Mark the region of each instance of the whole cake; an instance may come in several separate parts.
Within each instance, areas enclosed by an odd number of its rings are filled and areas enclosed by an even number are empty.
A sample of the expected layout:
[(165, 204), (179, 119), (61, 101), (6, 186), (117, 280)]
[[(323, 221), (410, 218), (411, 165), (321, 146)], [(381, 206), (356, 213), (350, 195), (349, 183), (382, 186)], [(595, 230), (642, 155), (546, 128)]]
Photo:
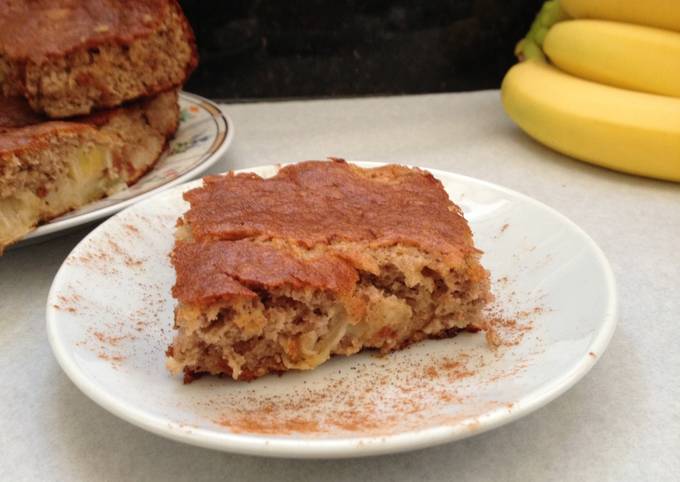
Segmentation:
[(483, 307), (491, 300), (488, 272), (480, 265), (481, 252), (474, 247), (472, 233), (459, 208), (450, 201), (440, 182), (427, 172), (392, 164), (367, 170), (339, 160), (305, 162), (284, 167), (273, 177), (265, 179), (250, 173), (206, 177), (202, 187), (184, 193), (191, 207), (179, 220), (172, 260), (177, 275), (172, 295), (179, 301), (175, 313), (176, 337), (167, 352), (169, 370), (184, 373), (185, 383), (204, 373), (230, 376), (239, 380), (250, 380), (272, 372), (312, 369), (335, 355), (350, 355), (369, 348), (386, 353), (424, 339), (446, 337), (481, 325)]

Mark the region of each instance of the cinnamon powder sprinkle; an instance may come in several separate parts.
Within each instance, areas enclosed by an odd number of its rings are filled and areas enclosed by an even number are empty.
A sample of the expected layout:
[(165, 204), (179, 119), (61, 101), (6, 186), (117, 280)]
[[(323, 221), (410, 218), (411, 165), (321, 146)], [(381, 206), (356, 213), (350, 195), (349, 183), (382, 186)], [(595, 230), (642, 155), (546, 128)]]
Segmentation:
[(64, 295), (58, 295), (57, 298), (59, 303), (52, 305), (55, 309), (72, 313), (78, 312), (78, 307), (81, 300), (80, 296), (76, 294), (73, 294), (68, 296)]
[(301, 418), (296, 418), (278, 421), (257, 418), (243, 417), (238, 417), (223, 420), (217, 423), (229, 428), (233, 433), (245, 433), (274, 434), (298, 432), (319, 432), (319, 427), (318, 422)]
[[(199, 401), (196, 408), (220, 426), (237, 433), (278, 434), (303, 433), (310, 436), (321, 436), (342, 433), (368, 435), (383, 435), (423, 426), (423, 416), (427, 417), (427, 424), (447, 425), (464, 423), (469, 430), (477, 430), (480, 426), (477, 417), (493, 409), (513, 410), (514, 403), (510, 402), (476, 400), (475, 389), (505, 379), (515, 377), (531, 365), (530, 358), (541, 351), (539, 345), (526, 357), (518, 359), (506, 368), (493, 368), (506, 353), (512, 353), (512, 349), (522, 343), (534, 327), (534, 319), (547, 310), (540, 306), (511, 312), (507, 309), (514, 304), (506, 299), (489, 309), (483, 329), (491, 350), (471, 353), (459, 351), (443, 357), (428, 354), (423, 358), (409, 356), (409, 348), (393, 357), (389, 363), (380, 363), (380, 359), (370, 358), (370, 363), (359, 363), (337, 374), (334, 370), (320, 389), (295, 389), (285, 394), (266, 397), (236, 395)], [(433, 407), (449, 407), (433, 416)], [(479, 336), (472, 333), (462, 333), (457, 336)], [(265, 378), (252, 384), (267, 383)], [(510, 283), (506, 277), (501, 282)], [(533, 343), (540, 343), (535, 336)]]
[(124, 264), (128, 267), (138, 267), (143, 264), (144, 260), (134, 258), (128, 254), (125, 250), (120, 247), (120, 245), (111, 239), (108, 239), (108, 244), (111, 249), (111, 251), (123, 259)]
[(129, 335), (123, 335), (119, 336), (107, 335), (99, 331), (97, 331), (92, 334), (98, 339), (100, 343), (104, 343), (110, 346), (116, 347), (124, 340), (132, 340), (136, 337)]
[[(234, 390), (218, 390), (208, 399), (197, 397), (187, 409), (234, 433), (281, 435), (295, 433), (323, 436), (341, 433), (383, 435), (423, 426), (424, 420), (433, 426), (465, 423), (469, 430), (479, 429), (478, 417), (495, 408), (512, 409), (512, 403), (478, 400), (476, 389), (516, 375), (530, 366), (530, 360), (520, 359), (504, 370), (496, 369), (495, 364), (515, 347), (523, 343), (534, 328), (534, 320), (546, 310), (541, 307), (511, 311), (512, 306), (516, 306), (510, 280), (504, 276), (494, 281), (507, 297), (488, 310), (487, 318), (481, 327), (485, 334), (461, 333), (458, 337), (473, 337), (480, 341), (484, 335), (491, 350), (453, 351), (445, 356), (424, 353), (416, 347), (383, 358), (361, 358), (342, 369), (319, 368), (329, 375), (319, 383), (299, 379), (275, 395), (268, 395), (268, 383), (277, 383), (277, 379), (269, 377), (247, 384), (205, 377), (195, 383), (234, 384)], [(138, 281), (138, 288), (143, 294), (144, 307), (130, 313), (109, 313), (110, 320), (88, 331), (87, 346), (100, 359), (109, 361), (114, 368), (133, 366), (135, 350), (141, 345), (131, 342), (139, 337), (148, 346), (147, 350), (160, 360), (170, 333), (162, 328), (171, 322), (166, 307), (167, 301), (163, 289), (154, 284)], [(116, 270), (115, 265), (133, 268), (144, 265), (145, 259), (137, 259), (127, 254), (123, 244), (108, 238), (98, 250), (80, 257), (77, 261), (98, 266), (101, 272)], [(59, 309), (76, 310), (80, 305), (72, 298), (59, 299)], [(124, 229), (130, 236), (140, 234), (137, 227), (125, 224)], [(501, 229), (501, 234), (509, 227), (506, 223)], [(292, 373), (284, 376), (303, 376)], [(525, 299), (520, 304), (525, 309)], [(123, 272), (115, 271), (121, 277)]]
[(140, 233), (139, 229), (133, 225), (128, 223), (123, 225), (124, 229), (130, 234), (139, 235)]
[(104, 352), (100, 352), (97, 356), (101, 359), (103, 360), (116, 362), (120, 363), (126, 359), (127, 358), (121, 355), (112, 355)]
[[(486, 332), (485, 334), (488, 345), (493, 348), (497, 348), (501, 346), (509, 347), (519, 345), (523, 340), (525, 335), (533, 329), (533, 317), (545, 313), (545, 308), (538, 306), (531, 309), (519, 311), (513, 314), (507, 314), (505, 310), (498, 307), (494, 307), (489, 310), (486, 322)], [(510, 294), (514, 295), (514, 291)]]
[[(401, 360), (396, 367), (392, 365), (376, 366), (375, 362), (355, 365), (345, 372), (341, 370), (340, 378), (331, 378), (323, 389), (297, 390), (293, 393), (260, 399), (256, 397), (214, 399), (197, 403), (200, 407), (210, 407), (209, 411), (223, 413), (213, 421), (235, 433), (280, 434), (298, 433), (321, 434), (342, 432), (357, 433), (387, 434), (395, 427), (411, 423), (415, 427), (423, 421), (419, 418), (435, 404), (459, 404), (467, 398), (459, 393), (468, 379), (484, 366), (484, 361), (463, 352), (448, 357), (440, 358), (430, 355), (423, 359), (407, 357)], [(441, 423), (448, 423), (449, 419), (442, 419)]]

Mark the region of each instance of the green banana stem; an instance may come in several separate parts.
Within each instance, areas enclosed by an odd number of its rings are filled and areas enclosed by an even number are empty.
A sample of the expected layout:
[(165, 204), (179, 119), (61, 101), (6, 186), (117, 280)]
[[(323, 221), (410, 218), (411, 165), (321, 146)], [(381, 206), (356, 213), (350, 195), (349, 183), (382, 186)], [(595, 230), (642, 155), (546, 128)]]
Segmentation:
[(515, 54), (520, 61), (531, 59), (542, 61), (547, 61), (542, 49), (543, 42), (548, 31), (554, 24), (568, 18), (568, 16), (561, 6), (558, 0), (548, 0), (543, 5), (532, 24), (528, 33), (523, 39), (519, 41), (515, 48)]

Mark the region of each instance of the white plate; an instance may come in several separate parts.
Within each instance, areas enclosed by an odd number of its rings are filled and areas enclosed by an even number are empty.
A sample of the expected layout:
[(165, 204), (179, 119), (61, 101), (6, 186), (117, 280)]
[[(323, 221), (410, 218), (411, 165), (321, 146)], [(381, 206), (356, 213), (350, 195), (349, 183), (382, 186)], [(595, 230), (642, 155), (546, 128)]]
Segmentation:
[(196, 177), (204, 172), (221, 158), (233, 139), (234, 131), (233, 122), (216, 104), (197, 95), (181, 92), (179, 96), (180, 114), (180, 121), (177, 133), (162, 156), (152, 169), (135, 184), (110, 196), (86, 205), (43, 224), (26, 236), (17, 246), (72, 229), (76, 227), (111, 215), (134, 203), (146, 198), (160, 191)]
[[(65, 372), (85, 394), (109, 411), (134, 424), (168, 438), (215, 449), (249, 454), (292, 457), (342, 457), (370, 455), (414, 449), (464, 438), (510, 422), (548, 403), (583, 377), (603, 353), (614, 330), (616, 315), (615, 285), (611, 269), (599, 248), (583, 231), (556, 211), (526, 196), (489, 183), (441, 171), (431, 171), (443, 183), (453, 200), (462, 207), (474, 232), (477, 245), (486, 252), (482, 261), (492, 274), (497, 301), (494, 313), (516, 322), (496, 323), (503, 346), (490, 350), (482, 334), (463, 334), (451, 339), (425, 342), (381, 358), (368, 353), (336, 358), (312, 371), (269, 376), (250, 383), (207, 377), (185, 386), (164, 369), (164, 352), (172, 336), (173, 301), (169, 293), (175, 277), (167, 256), (172, 247), (175, 219), (187, 208), (180, 193), (200, 184), (200, 180), (177, 187), (127, 209), (98, 227), (75, 248), (56, 275), (47, 303), (47, 328), (52, 349)], [(272, 175), (277, 168), (270, 166), (251, 170), (262, 175)]]

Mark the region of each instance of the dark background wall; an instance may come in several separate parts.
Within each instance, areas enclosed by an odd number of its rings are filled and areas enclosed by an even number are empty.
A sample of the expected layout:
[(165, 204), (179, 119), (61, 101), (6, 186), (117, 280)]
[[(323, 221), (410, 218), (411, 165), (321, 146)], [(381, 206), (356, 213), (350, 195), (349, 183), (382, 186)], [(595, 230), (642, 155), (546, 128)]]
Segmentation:
[(346, 96), (475, 90), (498, 87), (505, 71), (514, 63), (513, 50), (515, 44), (526, 32), (543, 0), (310, 0), (298, 1), (264, 0), (181, 0), (182, 5), (196, 33), (202, 63), (185, 88), (211, 98), (234, 99)]

